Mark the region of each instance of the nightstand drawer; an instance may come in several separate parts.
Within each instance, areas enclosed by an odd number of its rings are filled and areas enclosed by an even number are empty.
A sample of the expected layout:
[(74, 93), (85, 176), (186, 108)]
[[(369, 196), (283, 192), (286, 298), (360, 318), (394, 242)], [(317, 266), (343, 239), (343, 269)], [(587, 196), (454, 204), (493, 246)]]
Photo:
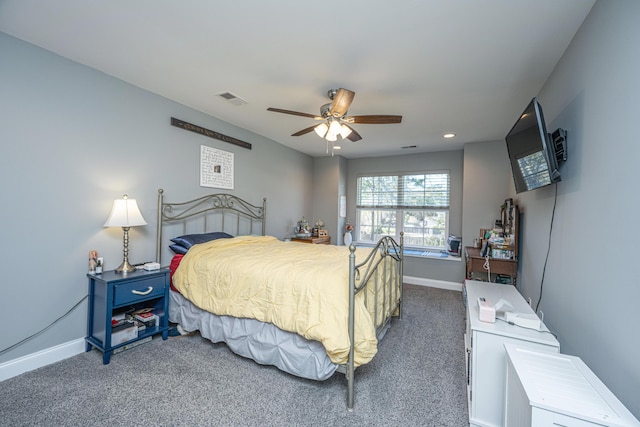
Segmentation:
[(113, 305), (117, 306), (125, 304), (131, 304), (154, 297), (162, 297), (165, 293), (165, 276), (159, 276), (152, 278), (127, 282), (125, 283), (116, 285), (114, 291), (114, 300)]

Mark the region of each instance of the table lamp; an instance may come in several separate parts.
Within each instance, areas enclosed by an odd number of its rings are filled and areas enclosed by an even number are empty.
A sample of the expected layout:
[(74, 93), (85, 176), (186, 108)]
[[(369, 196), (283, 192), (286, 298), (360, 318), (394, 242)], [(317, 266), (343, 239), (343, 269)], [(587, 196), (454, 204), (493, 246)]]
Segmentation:
[(122, 199), (118, 199), (114, 200), (113, 206), (108, 218), (104, 225), (106, 227), (122, 227), (124, 234), (123, 242), (124, 246), (124, 259), (122, 263), (115, 271), (119, 273), (126, 273), (135, 271), (135, 267), (130, 264), (128, 260), (128, 243), (129, 241), (128, 234), (130, 227), (143, 225), (147, 224), (142, 216), (135, 199), (131, 199), (125, 194)]

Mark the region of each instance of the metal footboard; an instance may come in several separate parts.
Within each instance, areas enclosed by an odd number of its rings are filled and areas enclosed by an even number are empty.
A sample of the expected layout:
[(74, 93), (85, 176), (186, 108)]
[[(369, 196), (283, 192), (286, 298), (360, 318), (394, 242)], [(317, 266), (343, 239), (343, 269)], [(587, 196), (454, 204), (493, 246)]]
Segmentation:
[(354, 313), (356, 295), (362, 291), (365, 304), (372, 317), (376, 330), (376, 336), (380, 342), (389, 326), (392, 317), (402, 318), (402, 289), (403, 267), (403, 233), (401, 233), (399, 245), (393, 238), (386, 236), (381, 239), (363, 262), (356, 264), (355, 245), (350, 245), (349, 266), (349, 327), (350, 347), (349, 360), (346, 366), (346, 376), (348, 384), (347, 407), (349, 411), (353, 411), (354, 401), (354, 373), (355, 317)]

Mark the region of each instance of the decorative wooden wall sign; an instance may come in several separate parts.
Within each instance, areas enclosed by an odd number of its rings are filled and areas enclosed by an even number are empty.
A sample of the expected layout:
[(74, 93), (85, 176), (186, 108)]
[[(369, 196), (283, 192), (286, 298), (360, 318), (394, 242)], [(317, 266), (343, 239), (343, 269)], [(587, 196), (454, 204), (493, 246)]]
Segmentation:
[(251, 144), (241, 140), (228, 136), (219, 133), (172, 117), (171, 120), (171, 125), (190, 131), (212, 138), (216, 139), (232, 144), (251, 150), (252, 146)]

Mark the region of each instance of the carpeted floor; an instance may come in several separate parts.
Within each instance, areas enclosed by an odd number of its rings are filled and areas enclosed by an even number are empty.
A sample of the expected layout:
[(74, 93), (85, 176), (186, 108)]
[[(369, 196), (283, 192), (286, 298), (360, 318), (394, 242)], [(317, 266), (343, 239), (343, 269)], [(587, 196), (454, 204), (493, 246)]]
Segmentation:
[(213, 344), (197, 335), (172, 337), (165, 341), (160, 338), (113, 356), (109, 365), (103, 365), (100, 351), (93, 350), (0, 383), (0, 426), (77, 426), (81, 425), (102, 426), (126, 425), (171, 426), (468, 426), (463, 335), (464, 331), (464, 309), (460, 292), (409, 285), (405, 285), (403, 320), (394, 322), (379, 346), (379, 352), (371, 363), (356, 370), (355, 411), (346, 411), (346, 379), (340, 373), (323, 382), (301, 379), (233, 354), (224, 344)]

